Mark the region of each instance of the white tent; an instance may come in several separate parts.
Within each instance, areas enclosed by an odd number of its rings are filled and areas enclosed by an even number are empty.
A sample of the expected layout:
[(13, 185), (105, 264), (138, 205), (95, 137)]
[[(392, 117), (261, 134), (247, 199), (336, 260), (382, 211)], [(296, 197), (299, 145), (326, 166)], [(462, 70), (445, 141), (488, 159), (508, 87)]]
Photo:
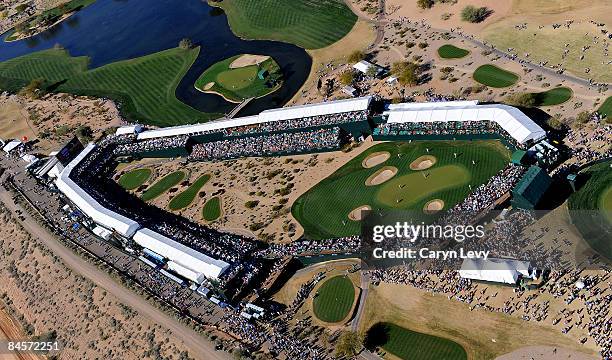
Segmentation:
[(11, 140), (3, 146), (2, 150), (6, 153), (9, 154), (9, 153), (23, 145), (23, 144), (21, 141), (17, 140)]
[(122, 126), (122, 127), (117, 128), (115, 135), (128, 135), (137, 134), (143, 131), (143, 127), (139, 124), (135, 124), (135, 125)]
[(130, 238), (140, 226), (137, 222), (106, 208), (100, 204), (84, 190), (70, 179), (70, 175), (72, 171), (90, 152), (96, 148), (96, 144), (90, 144), (63, 169), (56, 181), (57, 188), (85, 214), (98, 224), (108, 229), (112, 229), (121, 235)]
[(144, 228), (137, 231), (133, 238), (136, 243), (157, 253), (170, 260), (175, 262), (184, 267), (189, 269), (195, 274), (200, 273), (207, 277), (215, 279), (219, 277), (229, 266), (229, 264), (221, 260), (214, 259), (167, 237), (147, 228)]
[(199, 285), (204, 281), (205, 277), (202, 273), (197, 272), (180, 264), (173, 261), (168, 261), (168, 269), (169, 269)]
[(519, 110), (511, 106), (501, 104), (483, 105), (479, 105), (474, 101), (459, 101), (455, 102), (410, 103), (390, 105), (389, 110), (384, 113), (387, 117), (387, 123), (429, 122), (474, 121), (481, 121), (485, 120), (494, 121), (512, 137), (518, 142), (522, 144), (530, 141), (537, 141), (546, 137), (546, 132), (528, 117)]
[(382, 74), (383, 70), (383, 69), (377, 65), (376, 65), (365, 60), (361, 60), (361, 61), (353, 65), (353, 68), (358, 71), (364, 74), (367, 74), (369, 69), (373, 67), (376, 69), (376, 75)]
[(459, 273), (462, 278), (485, 281), (510, 284), (515, 284), (520, 276), (529, 277), (531, 267), (529, 262), (510, 259), (500, 259), (490, 258), (486, 260), (482, 259), (464, 259)]

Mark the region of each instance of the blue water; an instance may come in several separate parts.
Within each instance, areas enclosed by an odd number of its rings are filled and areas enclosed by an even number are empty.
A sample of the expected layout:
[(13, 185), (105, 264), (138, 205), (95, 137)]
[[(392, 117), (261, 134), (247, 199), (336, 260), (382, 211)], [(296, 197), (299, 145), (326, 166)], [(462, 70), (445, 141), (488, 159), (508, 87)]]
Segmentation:
[(201, 93), (192, 86), (200, 74), (211, 65), (223, 59), (242, 53), (248, 53), (272, 56), (282, 68), (286, 81), (281, 89), (263, 98), (251, 102), (239, 115), (253, 114), (268, 108), (283, 105), (297, 92), (306, 79), (313, 61), (304, 50), (294, 45), (272, 41), (248, 41), (236, 37), (229, 27), (226, 16), (220, 9), (209, 6), (205, 0), (99, 0), (63, 22), (43, 33), (29, 39), (8, 43), (3, 40), (8, 34), (3, 35), (0, 44), (0, 62), (33, 52), (51, 48), (56, 44), (60, 44), (73, 56), (87, 56), (91, 58), (90, 69), (114, 62), (137, 57), (176, 47), (181, 39), (188, 38), (201, 47), (200, 55), (177, 88), (176, 95), (182, 101), (203, 112), (228, 112), (234, 105), (223, 100), (220, 96)]

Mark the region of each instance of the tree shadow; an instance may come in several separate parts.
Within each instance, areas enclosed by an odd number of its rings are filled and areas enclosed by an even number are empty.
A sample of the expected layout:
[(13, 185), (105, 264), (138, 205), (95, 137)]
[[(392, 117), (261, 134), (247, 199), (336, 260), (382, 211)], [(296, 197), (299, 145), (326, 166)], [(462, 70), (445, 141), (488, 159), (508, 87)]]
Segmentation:
[(364, 337), (364, 347), (370, 351), (374, 351), (375, 349), (384, 345), (389, 341), (389, 336), (390, 330), (388, 325), (384, 323), (377, 323), (367, 330)]

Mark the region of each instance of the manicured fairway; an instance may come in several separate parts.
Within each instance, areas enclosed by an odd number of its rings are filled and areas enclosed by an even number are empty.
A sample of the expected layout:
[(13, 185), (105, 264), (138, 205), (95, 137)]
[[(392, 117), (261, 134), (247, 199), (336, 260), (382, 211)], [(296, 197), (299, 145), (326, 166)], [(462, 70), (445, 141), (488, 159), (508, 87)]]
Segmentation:
[(109, 64), (92, 70), (87, 70), (88, 57), (70, 57), (65, 50), (47, 50), (30, 54), (0, 63), (0, 85), (13, 88), (25, 85), (33, 79), (41, 78), (46, 80), (46, 85), (53, 91), (100, 97), (109, 97), (122, 102), (122, 114), (131, 120), (162, 126), (208, 121), (217, 115), (202, 113), (179, 101), (175, 95), (176, 87), (198, 56), (199, 48), (186, 50), (175, 48), (138, 58)]
[(502, 69), (494, 65), (488, 64), (480, 66), (476, 69), (473, 75), (474, 80), (480, 83), (491, 87), (500, 88), (511, 86), (515, 84), (518, 80), (519, 76), (511, 72)]
[(190, 205), (193, 201), (195, 197), (202, 187), (208, 182), (211, 176), (207, 174), (201, 176), (192, 184), (186, 189), (179, 194), (172, 198), (168, 205), (169, 209), (173, 210), (177, 210), (182, 209)]
[(611, 169), (612, 161), (597, 164), (589, 168), (581, 173), (583, 177), (588, 178), (586, 182), (577, 192), (572, 194), (568, 201), (568, 205), (573, 222), (589, 245), (600, 254), (612, 260), (612, 241), (610, 241), (610, 233), (612, 233), (612, 167)]
[(462, 58), (468, 55), (470, 51), (448, 44), (444, 44), (446, 45), (443, 45), (437, 50), (438, 54), (441, 58), (449, 59)]
[[(230, 101), (240, 102), (244, 99), (252, 97), (262, 97), (276, 90), (282, 86), (281, 76), (282, 76), (280, 67), (274, 60), (270, 58), (259, 64), (236, 68), (231, 68), (230, 64), (243, 55), (237, 55), (219, 62), (206, 69), (199, 78), (195, 81), (195, 87), (200, 90), (218, 93)], [(267, 74), (263, 80), (258, 77), (258, 72), (262, 70), (266, 70)], [(272, 76), (278, 76), (278, 81), (274, 83), (270, 80)]]
[(596, 111), (602, 115), (606, 115), (608, 118), (612, 117), (612, 96), (609, 96), (599, 108), (599, 109)]
[(357, 21), (357, 16), (340, 0), (225, 0), (211, 3), (225, 10), (232, 31), (241, 37), (251, 39), (265, 39), (276, 40), (291, 43), (307, 49), (315, 49), (328, 46), (339, 40), (349, 32)]
[(207, 201), (203, 208), (202, 212), (202, 216), (204, 220), (209, 221), (213, 221), (217, 219), (221, 216), (221, 202), (219, 197), (214, 197)]
[(341, 321), (347, 317), (355, 299), (355, 290), (351, 280), (344, 276), (336, 276), (324, 282), (322, 286), (318, 289), (313, 301), (313, 310), (316, 317), (325, 322), (334, 323)]
[[(489, 140), (487, 141), (433, 141), (391, 142), (379, 144), (365, 151), (299, 197), (292, 206), (292, 214), (304, 228), (305, 236), (311, 239), (319, 239), (355, 235), (360, 232), (360, 222), (349, 219), (348, 215), (355, 209), (367, 204), (373, 209), (394, 209), (413, 210), (421, 212), (427, 202), (434, 199), (444, 200), (446, 210), (465, 198), (470, 193), (469, 184), (474, 188), (482, 184), (508, 164), (511, 154), (499, 141)], [(391, 166), (398, 169), (397, 175), (379, 185), (365, 187), (365, 180), (385, 166)], [(363, 168), (362, 161), (372, 153), (388, 151), (391, 156), (385, 162), (371, 168)], [(438, 159), (430, 169), (419, 171), (410, 170), (409, 164), (423, 155), (430, 155)], [(454, 152), (459, 155), (454, 159)]]
[(567, 87), (558, 87), (547, 91), (536, 93), (538, 106), (548, 106), (557, 105), (563, 103), (567, 101), (571, 98), (573, 93), (571, 89)]
[(131, 190), (137, 188), (146, 182), (150, 177), (152, 173), (151, 169), (145, 168), (133, 170), (124, 174), (119, 178), (118, 182), (120, 186), (127, 190)]
[(182, 171), (176, 171), (165, 176), (161, 179), (156, 182), (152, 185), (142, 194), (141, 198), (145, 201), (149, 201), (159, 196), (167, 191), (171, 188), (176, 185), (183, 180), (186, 174)]
[(409, 360), (467, 360), (467, 354), (464, 348), (457, 343), (451, 340), (439, 337), (412, 331), (391, 323), (382, 323), (374, 325), (378, 331), (385, 332), (386, 342), (380, 345), (383, 349), (402, 359)]

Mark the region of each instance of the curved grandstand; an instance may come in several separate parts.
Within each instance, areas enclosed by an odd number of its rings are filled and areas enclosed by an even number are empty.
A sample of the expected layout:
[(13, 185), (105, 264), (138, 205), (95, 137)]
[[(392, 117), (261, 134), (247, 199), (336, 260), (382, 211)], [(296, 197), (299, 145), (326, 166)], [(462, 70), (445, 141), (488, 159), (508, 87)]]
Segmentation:
[[(185, 157), (189, 161), (235, 158), (245, 156), (269, 156), (337, 150), (349, 139), (360, 139), (370, 134), (398, 139), (411, 135), (401, 129), (392, 135), (390, 129), (408, 124), (447, 124), (453, 121), (454, 127), (444, 127), (443, 134), (455, 137), (463, 135), (473, 138), (500, 133), (518, 146), (525, 146), (543, 138), (546, 132), (516, 108), (503, 105), (480, 105), (476, 102), (458, 102), (391, 105), (382, 117), (374, 117), (371, 110), (373, 97), (368, 97), (268, 110), (257, 115), (208, 123), (143, 131), (139, 126), (124, 127), (98, 144), (90, 144), (64, 168), (55, 182), (60, 192), (94, 223), (110, 232), (127, 248), (154, 254), (168, 270), (196, 284), (206, 283), (207, 279), (218, 280), (223, 288), (232, 290), (226, 293), (238, 295), (245, 292), (262, 270), (264, 261), (253, 255), (261, 244), (237, 235), (221, 233), (149, 205), (129, 194), (111, 179), (110, 175), (117, 164), (118, 159), (150, 157)], [(439, 129), (432, 128), (426, 131), (420, 131), (421, 135), (439, 136)]]

